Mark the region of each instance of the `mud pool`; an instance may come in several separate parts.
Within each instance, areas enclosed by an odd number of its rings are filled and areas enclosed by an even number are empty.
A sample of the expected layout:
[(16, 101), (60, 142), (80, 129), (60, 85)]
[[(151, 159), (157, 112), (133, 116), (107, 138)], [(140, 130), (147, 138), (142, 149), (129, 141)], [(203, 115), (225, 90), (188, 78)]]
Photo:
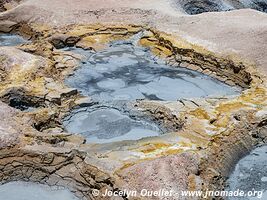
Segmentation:
[(98, 52), (86, 51), (75, 48), (64, 49), (70, 51), (84, 55), (84, 59), (79, 69), (71, 76), (66, 81), (67, 84), (78, 89), (86, 96), (90, 96), (96, 101), (133, 100), (140, 99), (157, 100), (174, 101), (178, 99), (185, 98), (232, 95), (237, 94), (240, 90), (237, 88), (229, 86), (210, 77), (197, 72), (186, 69), (170, 67), (161, 60), (152, 55), (148, 49), (141, 47), (130, 42), (113, 42), (108, 49)]
[(262, 191), (262, 193), (249, 197), (232, 197), (228, 199), (232, 199), (252, 200), (259, 199), (267, 199), (267, 146), (261, 146), (263, 147), (259, 147), (254, 150), (248, 155), (240, 160), (236, 166), (234, 171), (231, 175), (228, 181), (229, 186), (228, 190), (234, 191), (238, 189), (246, 192), (251, 191)]
[(88, 143), (107, 143), (120, 141), (131, 140), (137, 140), (146, 137), (158, 136), (161, 132), (159, 128), (154, 124), (147, 121), (132, 118), (116, 109), (112, 108), (100, 108), (96, 109), (86, 108), (75, 110), (64, 122), (65, 128), (70, 132), (75, 133), (79, 133), (86, 137)]
[(56, 187), (51, 187), (39, 184), (22, 182), (12, 182), (1, 185), (0, 186), (0, 199), (7, 200), (78, 200), (69, 190)]
[[(182, 68), (176, 68), (166, 65), (164, 61), (152, 55), (149, 49), (137, 45), (136, 39), (135, 35), (132, 40), (124, 41), (119, 41), (111, 43), (108, 48), (97, 52), (85, 50), (73, 47), (68, 47), (63, 50), (82, 55), (81, 65), (71, 76), (66, 79), (66, 84), (71, 87), (76, 88), (85, 96), (90, 96), (94, 102), (98, 102), (99, 105), (110, 104), (115, 104), (122, 101), (134, 101), (138, 99), (169, 101), (175, 101), (179, 99), (186, 98), (213, 96), (235, 95), (241, 92), (239, 88), (229, 86), (201, 73)], [(112, 108), (103, 108), (91, 111), (91, 108), (82, 108), (71, 113), (71, 115), (64, 119), (64, 126), (67, 131), (73, 133), (79, 133), (85, 136), (88, 143), (106, 143), (127, 140), (137, 140), (142, 138), (161, 135), (161, 132), (159, 127), (142, 119), (134, 119), (124, 113)]]
[(29, 42), (22, 37), (18, 35), (10, 34), (0, 34), (0, 46), (16, 46), (21, 44), (25, 44)]

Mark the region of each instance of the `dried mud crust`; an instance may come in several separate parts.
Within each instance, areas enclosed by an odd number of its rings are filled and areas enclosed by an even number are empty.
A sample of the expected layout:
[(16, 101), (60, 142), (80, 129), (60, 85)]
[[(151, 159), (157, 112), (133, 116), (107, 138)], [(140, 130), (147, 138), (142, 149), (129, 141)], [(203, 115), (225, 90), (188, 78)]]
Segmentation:
[[(0, 163), (1, 172), (0, 177), (2, 184), (11, 181), (19, 180), (24, 181), (36, 182), (53, 186), (55, 185), (67, 187), (71, 191), (78, 197), (82, 199), (96, 199), (91, 194), (93, 189), (100, 189), (105, 188), (111, 190), (115, 189), (114, 181), (106, 174), (94, 167), (84, 162), (85, 156), (77, 151), (68, 149), (68, 151), (54, 152), (52, 147), (46, 152), (34, 152), (33, 149), (25, 149), (23, 150), (17, 147), (13, 147), (5, 150), (1, 150)], [(48, 149), (48, 146), (44, 147)]]
[[(51, 29), (47, 26), (18, 24), (3, 21), (6, 32), (14, 32), (18, 31), (23, 35), (30, 37), (33, 43), (18, 47), (0, 48), (1, 77), (0, 92), (0, 99), (9, 104), (12, 99), (17, 99), (30, 104), (38, 105), (35, 110), (23, 113), (13, 109), (4, 104), (0, 104), (3, 108), (12, 110), (13, 115), (3, 115), (9, 126), (4, 126), (4, 122), (0, 122), (0, 131), (8, 133), (5, 137), (1, 137), (0, 164), (1, 171), (0, 176), (2, 183), (13, 180), (24, 180), (66, 186), (78, 196), (87, 199), (98, 199), (91, 195), (93, 188), (103, 193), (107, 187), (109, 190), (138, 189), (146, 187), (146, 182), (142, 181), (143, 172), (148, 166), (163, 179), (152, 179), (150, 172), (146, 172), (145, 176), (154, 183), (149, 188), (168, 188), (169, 183), (182, 186), (174, 190), (185, 189), (223, 188), (225, 179), (233, 166), (242, 155), (253, 148), (257, 144), (266, 143), (266, 93), (265, 80), (253, 65), (241, 62), (236, 58), (224, 58), (196, 45), (192, 45), (181, 39), (174, 38), (170, 35), (145, 27), (129, 25), (125, 26), (92, 25), (74, 26), (69, 26), (59, 29)], [(186, 99), (175, 102), (163, 102), (137, 101), (132, 106), (175, 131), (167, 135), (152, 139), (144, 139), (139, 141), (102, 145), (86, 145), (82, 137), (65, 133), (60, 123), (63, 117), (76, 106), (91, 105), (90, 98), (84, 98), (75, 89), (66, 87), (63, 80), (74, 71), (81, 59), (80, 55), (64, 52), (59, 49), (68, 46), (75, 46), (96, 51), (105, 48), (107, 43), (114, 40), (127, 38), (142, 31), (144, 34), (139, 44), (150, 48), (154, 54), (164, 59), (174, 67), (180, 66), (199, 71), (214, 77), (231, 85), (239, 85), (245, 89), (240, 96), (197, 99)], [(174, 179), (167, 178), (175, 171), (175, 165), (180, 161), (185, 164), (180, 166), (181, 173), (177, 173)], [(157, 168), (158, 163), (162, 163), (162, 167), (171, 170), (163, 171)], [(129, 173), (129, 170), (137, 170), (142, 173)], [(26, 62), (32, 59), (36, 62)], [(193, 167), (188, 171), (187, 166)]]

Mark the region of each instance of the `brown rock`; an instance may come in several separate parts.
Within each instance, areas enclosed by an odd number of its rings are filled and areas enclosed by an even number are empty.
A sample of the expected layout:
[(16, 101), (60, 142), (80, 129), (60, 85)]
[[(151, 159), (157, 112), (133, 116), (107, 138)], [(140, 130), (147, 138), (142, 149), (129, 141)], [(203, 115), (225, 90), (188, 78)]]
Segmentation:
[(10, 21), (6, 20), (8, 21), (0, 21), (0, 32), (8, 33), (12, 31), (17, 23), (15, 22)]
[(67, 35), (61, 34), (56, 34), (54, 35), (48, 39), (49, 41), (55, 48), (59, 49), (65, 47), (66, 43), (65, 42), (68, 37)]
[(61, 90), (61, 95), (60, 95), (62, 98), (67, 97), (69, 97), (77, 94), (78, 93), (77, 89), (73, 88), (65, 88)]

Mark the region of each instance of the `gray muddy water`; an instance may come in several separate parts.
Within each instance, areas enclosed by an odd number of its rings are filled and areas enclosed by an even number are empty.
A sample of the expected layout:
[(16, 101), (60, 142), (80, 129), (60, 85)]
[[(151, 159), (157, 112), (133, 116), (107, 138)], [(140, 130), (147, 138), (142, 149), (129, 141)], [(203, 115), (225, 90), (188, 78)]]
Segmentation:
[(253, 200), (260, 199), (264, 200), (267, 199), (267, 146), (263, 146), (255, 149), (248, 155), (243, 158), (239, 161), (230, 177), (227, 182), (229, 186), (228, 190), (234, 191), (238, 189), (244, 191), (247, 196), (241, 197), (230, 197), (229, 200)]
[(70, 116), (65, 119), (64, 124), (66, 129), (70, 132), (75, 133), (79, 133), (85, 136), (87, 140), (87, 143), (107, 143), (120, 141), (131, 140), (136, 140), (140, 139), (144, 137), (150, 137), (159, 135), (161, 131), (156, 125), (151, 122), (146, 121), (136, 118), (132, 118), (125, 114), (114, 108), (103, 107), (95, 109), (89, 108), (82, 108), (74, 111)]
[(82, 54), (85, 56), (80, 68), (71, 76), (65, 82), (72, 87), (78, 88), (84, 95), (91, 96), (94, 100), (99, 101), (134, 100), (138, 99), (159, 100), (163, 100), (172, 101), (183, 98), (187, 98), (213, 96), (235, 95), (241, 91), (237, 88), (229, 86), (210, 77), (197, 72), (181, 68), (174, 68), (167, 65), (161, 60), (155, 59), (148, 49), (135, 45), (130, 42), (115, 42), (108, 48), (102, 51), (96, 53), (75, 48), (69, 48), (67, 50)]
[(24, 182), (11, 182), (3, 185), (0, 185), (0, 199), (3, 200), (78, 200), (69, 190), (57, 187), (51, 187), (44, 185), (32, 183)]
[(0, 34), (0, 46), (16, 46), (21, 44), (25, 44), (29, 42), (22, 37), (18, 35), (10, 34)]
[(164, 61), (153, 56), (148, 49), (137, 45), (136, 35), (132, 40), (124, 41), (119, 41), (111, 43), (109, 47), (104, 50), (98, 52), (88, 51), (76, 48), (66, 48), (65, 51), (71, 51), (75, 53), (82, 54), (84, 58), (81, 62), (81, 66), (74, 72), (74, 74), (66, 79), (66, 84), (77, 89), (85, 96), (89, 96), (100, 105), (108, 104), (112, 106), (104, 108), (99, 107), (95, 109), (89, 108), (83, 108), (75, 110), (67, 117), (64, 120), (65, 129), (72, 133), (79, 133), (85, 136), (88, 143), (105, 143), (126, 140), (137, 140), (142, 138), (160, 135), (162, 132), (159, 127), (153, 123), (148, 121), (141, 117), (137, 119), (124, 112), (124, 109), (114, 109), (113, 105), (119, 102), (132, 101), (139, 99), (173, 101), (183, 98), (214, 96), (234, 95), (240, 92), (239, 88), (229, 86), (210, 77), (197, 72), (181, 68), (176, 68), (166, 65)]

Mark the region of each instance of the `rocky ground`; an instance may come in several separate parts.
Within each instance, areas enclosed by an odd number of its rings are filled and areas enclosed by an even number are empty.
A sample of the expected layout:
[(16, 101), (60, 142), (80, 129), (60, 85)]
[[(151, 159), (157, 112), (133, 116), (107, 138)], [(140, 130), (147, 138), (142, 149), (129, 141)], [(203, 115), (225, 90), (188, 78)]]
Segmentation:
[(250, 8), (265, 12), (267, 11), (267, 2), (264, 0), (212, 0), (214, 1), (208, 0), (177, 0), (175, 1), (178, 7), (186, 13), (193, 15), (195, 14), (199, 14), (205, 12), (211, 12), (226, 11), (238, 9)]
[[(144, 1), (55, 0), (28, 0), (0, 14), (0, 32), (14, 32), (31, 39), (32, 43), (14, 47), (0, 47), (0, 110), (2, 118), (0, 122), (0, 179), (2, 183), (13, 180), (25, 180), (67, 187), (78, 196), (85, 199), (106, 199), (102, 197), (94, 197), (92, 193), (93, 189), (103, 192), (107, 189), (114, 191), (128, 189), (141, 191), (142, 187), (153, 190), (164, 189), (171, 189), (177, 192), (181, 190), (212, 189), (222, 189), (225, 185), (225, 180), (236, 162), (256, 145), (266, 143), (267, 138), (266, 123), (266, 96), (267, 14), (249, 9), (216, 13), (207, 13), (191, 16), (185, 14), (176, 6), (177, 1), (148, 0)], [(141, 31), (145, 34), (138, 43), (143, 46), (149, 47), (154, 54), (165, 59), (168, 64), (196, 70), (216, 78), (232, 86), (237, 85), (245, 90), (238, 96), (190, 99), (171, 102), (162, 102), (141, 100), (134, 102), (131, 106), (166, 127), (172, 127), (173, 131), (168, 134), (153, 138), (108, 144), (84, 144), (84, 137), (63, 132), (62, 120), (74, 107), (92, 104), (91, 98), (81, 96), (75, 88), (68, 88), (63, 81), (77, 67), (82, 56), (58, 49), (67, 46), (73, 46), (96, 50), (103, 49), (108, 42), (118, 39), (125, 39)], [(169, 199), (187, 199), (182, 197), (173, 197)], [(127, 199), (142, 199), (142, 197), (131, 198)], [(24, 112), (24, 108), (31, 110)]]

